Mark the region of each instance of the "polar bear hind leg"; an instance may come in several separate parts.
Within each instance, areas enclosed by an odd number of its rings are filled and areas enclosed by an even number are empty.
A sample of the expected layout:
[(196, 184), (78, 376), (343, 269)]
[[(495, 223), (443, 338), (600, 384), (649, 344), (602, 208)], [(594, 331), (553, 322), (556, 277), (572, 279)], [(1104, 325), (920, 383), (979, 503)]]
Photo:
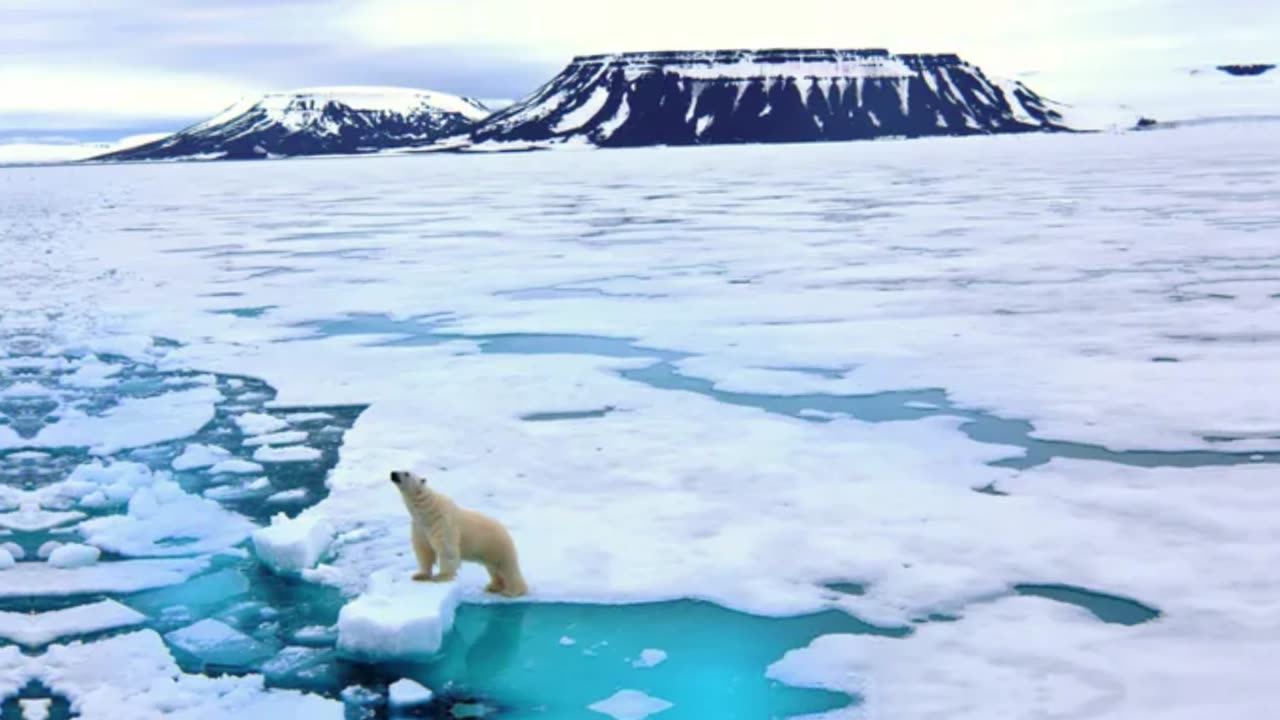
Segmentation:
[(505, 583), (504, 579), (499, 569), (493, 565), (486, 566), (490, 576), (490, 583), (486, 586), (485, 591), (491, 593), (500, 594), (504, 594)]
[(518, 597), (525, 595), (528, 589), (517, 563), (513, 557), (511, 559), (491, 569), (491, 573), (497, 581), (498, 588), (492, 591), (511, 598)]

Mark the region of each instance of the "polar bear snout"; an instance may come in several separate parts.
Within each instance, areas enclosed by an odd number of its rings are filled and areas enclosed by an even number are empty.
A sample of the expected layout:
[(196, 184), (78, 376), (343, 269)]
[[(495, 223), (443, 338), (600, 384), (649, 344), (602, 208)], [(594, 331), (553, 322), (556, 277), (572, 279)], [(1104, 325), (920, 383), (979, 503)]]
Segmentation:
[(390, 478), (392, 483), (403, 489), (424, 486), (426, 483), (424, 479), (410, 471), (399, 470), (390, 472)]

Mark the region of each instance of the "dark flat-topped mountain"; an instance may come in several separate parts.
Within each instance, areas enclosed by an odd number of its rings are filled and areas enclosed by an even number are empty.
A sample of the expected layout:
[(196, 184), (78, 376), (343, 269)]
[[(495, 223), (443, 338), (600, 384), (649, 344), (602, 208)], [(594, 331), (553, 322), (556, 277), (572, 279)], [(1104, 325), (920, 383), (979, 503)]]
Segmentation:
[(1276, 65), (1272, 64), (1229, 64), (1227, 65), (1218, 65), (1217, 69), (1228, 74), (1238, 76), (1257, 76), (1275, 69)]
[(1069, 129), (1051, 104), (1019, 82), (990, 80), (980, 69), (951, 54), (897, 54), (874, 50), (784, 50), (627, 53), (579, 57), (531, 96), (490, 116), (471, 131), (471, 141), (583, 141), (600, 146), (672, 145), (856, 140), (888, 136), (908, 137), (1052, 131)]
[(273, 93), (256, 100), (237, 104), (211, 119), (151, 143), (94, 157), (93, 161), (167, 160), (174, 159), (252, 159), (276, 156), (358, 153), (429, 143), (439, 138), (465, 132), (490, 112), (477, 101), (437, 92), (395, 88), (337, 87)]

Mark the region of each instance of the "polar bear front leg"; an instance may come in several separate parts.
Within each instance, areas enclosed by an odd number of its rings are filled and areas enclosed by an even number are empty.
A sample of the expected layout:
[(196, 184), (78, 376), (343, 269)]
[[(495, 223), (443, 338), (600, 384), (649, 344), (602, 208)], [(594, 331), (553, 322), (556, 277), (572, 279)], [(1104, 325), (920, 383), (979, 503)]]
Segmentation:
[(420, 570), (411, 577), (416, 581), (427, 581), (432, 579), (432, 567), (436, 559), (436, 554), (430, 543), (428, 534), (419, 522), (412, 522), (411, 542)]
[(439, 573), (431, 580), (435, 582), (448, 582), (454, 580), (461, 563), (461, 539), (460, 530), (451, 523), (443, 527), (433, 527), (430, 532), (431, 546), (439, 559)]

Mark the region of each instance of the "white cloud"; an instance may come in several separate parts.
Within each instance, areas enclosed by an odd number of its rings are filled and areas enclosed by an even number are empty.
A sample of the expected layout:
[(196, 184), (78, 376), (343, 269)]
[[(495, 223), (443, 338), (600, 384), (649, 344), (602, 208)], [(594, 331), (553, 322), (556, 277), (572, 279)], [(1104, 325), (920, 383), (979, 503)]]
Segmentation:
[(954, 52), (996, 75), (1069, 70), (1090, 81), (1115, 76), (1117, 67), (1164, 67), (1275, 60), (1273, 29), (1280, 26), (1280, 2), (1245, 0), (971, 0), (790, 0), (770, 4), (740, 0), (649, 0), (627, 3), (572, 0), (215, 0), (194, 4), (180, 0), (119, 0), (109, 5), (83, 0), (0, 0), (0, 129), (120, 127), (142, 117), (157, 125), (209, 116), (246, 95), (307, 85), (362, 84), (412, 85), (468, 95), (516, 97), (534, 89), (572, 55), (637, 50), (791, 47), (883, 47), (895, 52)]
[(808, 0), (765, 3), (736, 0), (653, 0), (624, 4), (582, 0), (365, 0), (332, 17), (331, 27), (348, 34), (351, 42), (380, 47), (406, 47), (436, 45), (485, 45), (518, 48), (532, 57), (565, 59), (570, 55), (619, 51), (755, 47), (882, 47), (897, 52), (952, 52), (999, 72), (1011, 73), (1033, 69), (1055, 69), (1074, 64), (1102, 65), (1138, 52), (1163, 53), (1167, 59), (1193, 52), (1190, 62), (1209, 62), (1225, 53), (1272, 56), (1271, 41), (1250, 30), (1260, 23), (1280, 22), (1280, 4), (1233, 0), (1213, 4), (1175, 0), (912, 0), (908, 2)]
[(39, 116), (59, 127), (78, 127), (80, 119), (94, 118), (96, 123), (108, 125), (135, 118), (180, 119), (209, 115), (231, 104), (241, 97), (262, 92), (250, 82), (197, 73), (164, 71), (131, 67), (110, 68), (83, 66), (67, 67), (15, 64), (2, 64), (0, 68), (0, 116)]

